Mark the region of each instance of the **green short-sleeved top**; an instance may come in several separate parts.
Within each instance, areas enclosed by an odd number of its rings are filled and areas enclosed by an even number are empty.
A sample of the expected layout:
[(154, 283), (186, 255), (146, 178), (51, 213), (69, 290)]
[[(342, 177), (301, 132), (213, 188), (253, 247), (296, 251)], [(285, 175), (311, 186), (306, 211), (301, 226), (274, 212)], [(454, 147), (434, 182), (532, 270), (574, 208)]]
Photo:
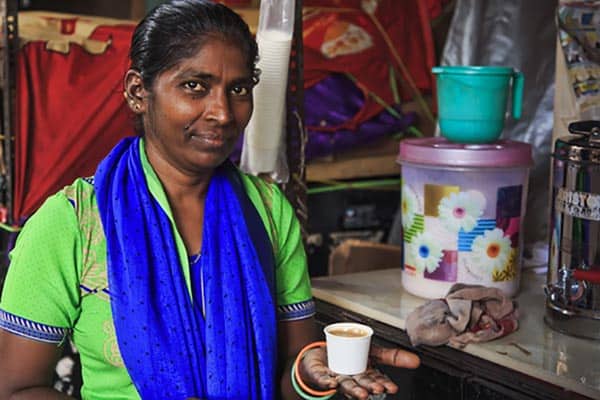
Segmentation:
[[(0, 327), (13, 333), (36, 340), (60, 344), (70, 335), (81, 356), (83, 380), (82, 397), (86, 399), (132, 399), (140, 398), (125, 368), (118, 349), (112, 317), (106, 267), (106, 243), (97, 207), (92, 178), (81, 178), (46, 200), (24, 226), (10, 255), (11, 261), (0, 301)], [(292, 320), (306, 318), (314, 314), (314, 307), (299, 226), (291, 206), (277, 186), (240, 172), (248, 195), (260, 215), (272, 243), (275, 257), (276, 297), (279, 320)], [(166, 199), (162, 186), (142, 151), (142, 163), (150, 190), (157, 199)], [(175, 232), (176, 240), (181, 241), (179, 235)], [(186, 256), (185, 268), (189, 269)]]

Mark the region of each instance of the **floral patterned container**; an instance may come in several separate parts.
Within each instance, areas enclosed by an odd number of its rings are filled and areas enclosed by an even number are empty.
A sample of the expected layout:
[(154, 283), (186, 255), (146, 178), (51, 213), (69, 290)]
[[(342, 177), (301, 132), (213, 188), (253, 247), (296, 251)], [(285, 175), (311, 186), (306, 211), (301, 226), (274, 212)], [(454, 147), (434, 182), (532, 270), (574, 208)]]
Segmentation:
[(518, 292), (519, 285), (523, 237), (521, 233), (525, 212), (529, 170), (532, 163), (530, 144), (506, 140), (485, 144), (463, 144), (450, 142), (443, 138), (404, 139), (400, 145), (400, 151), (397, 162), (402, 166), (402, 192), (403, 262), (402, 282), (404, 289), (415, 295), (426, 298), (443, 298), (454, 283), (478, 284), (500, 288), (511, 297)]

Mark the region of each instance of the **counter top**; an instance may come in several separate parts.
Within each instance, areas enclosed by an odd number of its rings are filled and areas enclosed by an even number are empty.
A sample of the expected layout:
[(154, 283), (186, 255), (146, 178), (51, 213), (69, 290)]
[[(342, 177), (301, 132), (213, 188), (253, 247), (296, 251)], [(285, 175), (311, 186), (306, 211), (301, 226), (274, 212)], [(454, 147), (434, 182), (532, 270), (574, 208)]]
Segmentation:
[[(548, 327), (543, 320), (545, 309), (545, 296), (542, 289), (546, 279), (545, 273), (541, 274), (528, 270), (522, 274), (520, 291), (516, 299), (519, 305), (519, 329), (506, 337), (482, 344), (469, 344), (462, 351), (491, 362), (595, 399), (600, 399), (600, 341), (577, 338), (556, 332)], [(404, 291), (401, 284), (401, 269), (388, 269), (367, 272), (312, 278), (313, 297), (337, 306), (363, 315), (388, 325), (404, 330), (406, 317), (413, 309), (427, 301)]]

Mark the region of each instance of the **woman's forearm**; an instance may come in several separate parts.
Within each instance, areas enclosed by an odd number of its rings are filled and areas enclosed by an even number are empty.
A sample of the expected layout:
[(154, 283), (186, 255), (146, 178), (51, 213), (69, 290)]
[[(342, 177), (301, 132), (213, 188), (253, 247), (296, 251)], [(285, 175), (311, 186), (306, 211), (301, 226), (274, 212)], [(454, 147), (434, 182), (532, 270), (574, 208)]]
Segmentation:
[(295, 359), (291, 359), (286, 362), (280, 375), (280, 398), (284, 400), (296, 400), (300, 398), (296, 393), (292, 385), (291, 380), (291, 366)]

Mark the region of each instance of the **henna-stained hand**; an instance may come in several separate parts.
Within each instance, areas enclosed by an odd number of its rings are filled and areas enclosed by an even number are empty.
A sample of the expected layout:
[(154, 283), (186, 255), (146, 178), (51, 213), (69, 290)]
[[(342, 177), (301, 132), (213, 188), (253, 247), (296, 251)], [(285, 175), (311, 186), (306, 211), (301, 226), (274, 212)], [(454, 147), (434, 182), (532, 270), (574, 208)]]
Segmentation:
[(382, 373), (373, 367), (373, 364), (379, 364), (402, 368), (415, 369), (421, 364), (417, 355), (398, 348), (383, 348), (372, 344), (370, 352), (370, 362), (366, 372), (351, 376), (334, 374), (327, 366), (326, 348), (317, 348), (308, 350), (299, 366), (299, 371), (305, 383), (316, 389), (323, 390), (335, 388), (347, 397), (362, 400), (366, 400), (369, 395), (388, 393), (392, 394), (398, 392), (398, 386)]

